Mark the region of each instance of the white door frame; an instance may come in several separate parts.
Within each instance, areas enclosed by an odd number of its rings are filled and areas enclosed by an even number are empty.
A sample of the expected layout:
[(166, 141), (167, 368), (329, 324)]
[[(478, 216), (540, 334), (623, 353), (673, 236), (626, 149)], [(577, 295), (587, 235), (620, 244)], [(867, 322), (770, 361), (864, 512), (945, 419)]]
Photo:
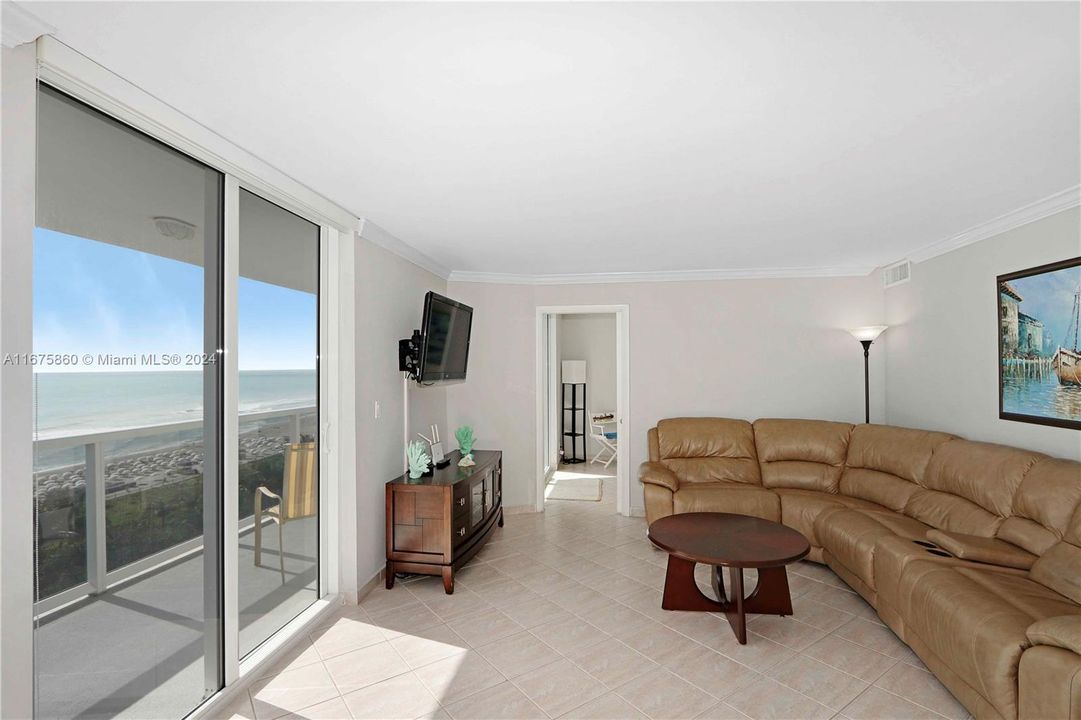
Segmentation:
[(611, 305), (589, 305), (537, 306), (536, 311), (536, 379), (535, 383), (536, 427), (536, 459), (535, 508), (537, 512), (544, 512), (544, 488), (547, 480), (545, 470), (548, 460), (545, 456), (545, 437), (549, 430), (547, 409), (548, 401), (547, 382), (549, 361), (548, 352), (548, 317), (554, 315), (597, 314), (616, 314), (617, 400), (616, 416), (619, 439), (617, 446), (617, 512), (622, 515), (631, 515), (630, 491), (629, 444), (627, 440), (631, 435), (630, 419), (629, 364), (629, 304)]

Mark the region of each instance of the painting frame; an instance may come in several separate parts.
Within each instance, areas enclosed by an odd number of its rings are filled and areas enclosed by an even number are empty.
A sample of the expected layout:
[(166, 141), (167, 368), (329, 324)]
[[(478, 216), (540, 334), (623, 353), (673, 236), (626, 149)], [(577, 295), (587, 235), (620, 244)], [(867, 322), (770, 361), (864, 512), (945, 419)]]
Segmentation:
[(1003, 371), (1006, 352), (1003, 328), (1003, 303), (1001, 298), (1003, 283), (1056, 272), (1075, 267), (1081, 267), (1081, 256), (1058, 261), (996, 276), (995, 284), (997, 354), (998, 400), (999, 418), (1004, 420), (1070, 429), (1081, 430), (1081, 420), (1077, 420), (1007, 411), (1004, 406), (1004, 375)]

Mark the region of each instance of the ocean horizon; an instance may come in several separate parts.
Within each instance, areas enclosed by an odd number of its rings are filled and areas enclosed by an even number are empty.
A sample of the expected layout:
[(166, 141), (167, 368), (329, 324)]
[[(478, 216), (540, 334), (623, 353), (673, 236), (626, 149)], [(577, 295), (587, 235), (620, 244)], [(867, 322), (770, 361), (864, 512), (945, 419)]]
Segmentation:
[[(203, 412), (203, 376), (199, 371), (111, 371), (107, 372), (40, 372), (34, 374), (34, 439), (38, 440), (187, 421), (201, 420)], [(315, 405), (317, 392), (316, 372), (313, 368), (292, 370), (242, 370), (239, 374), (239, 409), (241, 414)]]

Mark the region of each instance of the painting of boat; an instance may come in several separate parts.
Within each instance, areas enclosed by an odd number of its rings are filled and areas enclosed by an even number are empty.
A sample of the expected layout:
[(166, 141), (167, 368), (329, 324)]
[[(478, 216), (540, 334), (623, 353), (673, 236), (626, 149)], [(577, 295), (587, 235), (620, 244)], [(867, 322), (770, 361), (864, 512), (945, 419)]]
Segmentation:
[(1081, 430), (1081, 257), (997, 277), (999, 353), (999, 384), (1000, 418), (1076, 429)]
[(1070, 350), (1063, 348), (1059, 348), (1051, 362), (1059, 382), (1064, 385), (1070, 385), (1081, 386), (1081, 352), (1074, 350)]

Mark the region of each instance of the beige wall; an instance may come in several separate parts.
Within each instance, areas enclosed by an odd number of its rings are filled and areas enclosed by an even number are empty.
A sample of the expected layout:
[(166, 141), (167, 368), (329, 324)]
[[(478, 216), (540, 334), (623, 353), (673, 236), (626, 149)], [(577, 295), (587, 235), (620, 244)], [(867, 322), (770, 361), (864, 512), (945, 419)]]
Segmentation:
[[(357, 494), (358, 579), (361, 587), (385, 565), (385, 483), (403, 472), (403, 383), (397, 360), (397, 340), (407, 337), (420, 326), (424, 294), (429, 290), (446, 293), (446, 283), (439, 277), (359, 237), (355, 254), (356, 290)], [(429, 423), (438, 423), (448, 438), (445, 387), (422, 387), (410, 382), (411, 439), (416, 439), (416, 431), (427, 431)], [(380, 403), (380, 418), (375, 418), (374, 405)]]
[[(560, 360), (584, 360), (587, 364), (587, 415), (594, 412), (617, 411), (617, 394), (616, 317), (614, 313), (600, 314), (571, 314), (560, 316), (558, 347)], [(591, 438), (587, 427), (586, 446), (587, 453), (590, 458), (600, 450), (599, 442)], [(568, 440), (567, 447), (569, 453), (570, 445)]]
[[(631, 446), (632, 506), (642, 508), (641, 489), (633, 479), (637, 465), (646, 458), (646, 431), (660, 418), (682, 415), (716, 415), (751, 419), (770, 416), (823, 418), (857, 422), (863, 418), (862, 356), (859, 345), (843, 328), (882, 322), (886, 310), (878, 274), (862, 278), (713, 281), (541, 286), (448, 282), (448, 296), (476, 307), (468, 381), (447, 389), (448, 419), (451, 427), (467, 422), (476, 428), (479, 447), (504, 450), (504, 503), (510, 507), (534, 504), (536, 488), (536, 307), (542, 305), (629, 304), (630, 380), (630, 412), (624, 434)], [(884, 356), (872, 351), (872, 419), (884, 420)]]
[(998, 334), (996, 276), (1081, 255), (1081, 212), (1075, 208), (912, 266), (912, 281), (885, 291), (889, 329), (886, 334), (888, 419), (893, 424), (954, 432), (967, 438), (1019, 446), (1066, 458), (1081, 459), (1081, 435), (1078, 431), (998, 419), (997, 338)]
[(467, 378), (464, 383), (447, 386), (447, 412), (449, 429), (465, 424), (473, 426), (477, 449), (500, 449), (504, 454), (503, 505), (512, 508), (534, 503), (532, 485), (535, 474), (536, 451), (535, 382), (535, 318), (532, 286), (458, 283), (450, 282), (446, 291), (449, 297), (474, 307)]

